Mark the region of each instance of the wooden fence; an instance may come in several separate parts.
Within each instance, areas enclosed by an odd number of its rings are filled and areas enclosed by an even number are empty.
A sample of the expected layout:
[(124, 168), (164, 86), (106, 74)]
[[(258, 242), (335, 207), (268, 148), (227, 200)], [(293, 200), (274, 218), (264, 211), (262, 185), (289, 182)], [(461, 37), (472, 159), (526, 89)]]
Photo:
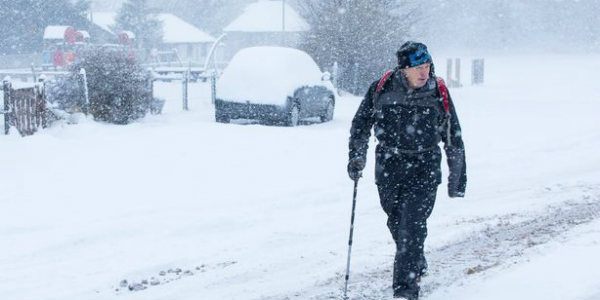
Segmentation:
[(32, 135), (41, 127), (43, 128), (47, 127), (46, 112), (46, 103), (43, 82), (34, 84), (32, 86), (24, 87), (14, 88), (9, 80), (3, 81), (4, 109), (3, 111), (4, 119), (5, 134), (9, 134), (11, 125), (23, 136)]

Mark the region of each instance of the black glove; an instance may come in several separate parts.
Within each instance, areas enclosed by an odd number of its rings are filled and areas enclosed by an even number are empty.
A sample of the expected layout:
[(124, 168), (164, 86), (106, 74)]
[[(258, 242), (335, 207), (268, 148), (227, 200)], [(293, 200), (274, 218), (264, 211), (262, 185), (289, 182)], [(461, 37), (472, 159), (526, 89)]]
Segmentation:
[(466, 169), (464, 150), (463, 148), (456, 148), (446, 147), (446, 152), (448, 159), (449, 174), (448, 179), (448, 194), (450, 198), (464, 197), (466, 188)]
[(450, 198), (460, 198), (464, 197), (465, 193), (464, 188), (463, 189), (459, 188), (459, 186), (458, 184), (453, 182), (449, 182), (448, 187), (448, 194)]
[(463, 198), (465, 194), (464, 192), (457, 191), (453, 190), (449, 190), (448, 193), (449, 197), (452, 198)]
[(353, 158), (349, 160), (348, 167), (348, 175), (354, 182), (362, 176), (362, 170), (364, 169), (365, 165), (365, 160), (363, 157), (359, 156)]
[(464, 197), (465, 193), (465, 184), (464, 180), (462, 183), (456, 175), (456, 173), (451, 170), (450, 170), (450, 175), (448, 178), (448, 194), (450, 198), (460, 198)]

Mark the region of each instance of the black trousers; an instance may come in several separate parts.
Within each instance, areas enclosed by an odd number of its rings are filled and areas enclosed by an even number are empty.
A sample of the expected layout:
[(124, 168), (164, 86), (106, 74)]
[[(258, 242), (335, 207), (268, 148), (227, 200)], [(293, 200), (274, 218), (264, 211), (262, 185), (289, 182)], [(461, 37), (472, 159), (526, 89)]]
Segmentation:
[(427, 235), (427, 226), (426, 222), (432, 211), (435, 201), (437, 189), (437, 185), (430, 186), (426, 189), (404, 186), (400, 184), (379, 184), (378, 189), (382, 205), (388, 217), (387, 225), (396, 244), (396, 253), (394, 262), (393, 283), (394, 293), (418, 295), (419, 291), (418, 280), (427, 265), (424, 255), (424, 242)]

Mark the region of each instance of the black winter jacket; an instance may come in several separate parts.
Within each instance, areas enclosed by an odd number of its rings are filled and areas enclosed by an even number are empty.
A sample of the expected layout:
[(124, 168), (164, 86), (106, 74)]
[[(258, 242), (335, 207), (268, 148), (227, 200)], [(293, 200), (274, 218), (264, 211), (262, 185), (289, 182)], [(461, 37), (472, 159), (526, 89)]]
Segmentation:
[(395, 70), (383, 87), (377, 101), (373, 101), (378, 81), (373, 82), (353, 118), (349, 146), (349, 158), (362, 157), (365, 161), (372, 126), (378, 142), (376, 150), (376, 181), (378, 185), (389, 182), (389, 174), (397, 174), (394, 184), (426, 188), (435, 187), (441, 183), (441, 151), (438, 145), (443, 140), (450, 172), (448, 186), (449, 196), (463, 196), (466, 188), (466, 166), (464, 146), (461, 135), (461, 130), (458, 118), (450, 95), (449, 102), (450, 123), (448, 122), (436, 78), (433, 74), (424, 87), (410, 91), (405, 77), (399, 70)]

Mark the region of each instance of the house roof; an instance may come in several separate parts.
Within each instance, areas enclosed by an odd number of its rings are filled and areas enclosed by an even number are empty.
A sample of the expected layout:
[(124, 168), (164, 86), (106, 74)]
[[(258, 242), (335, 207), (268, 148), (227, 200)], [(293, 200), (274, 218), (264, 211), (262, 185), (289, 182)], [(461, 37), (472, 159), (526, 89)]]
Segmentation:
[(83, 38), (85, 39), (89, 39), (90, 37), (90, 35), (88, 31), (84, 30), (78, 30), (77, 32), (81, 33)]
[(215, 38), (189, 23), (188, 23), (172, 14), (162, 13), (158, 15), (158, 19), (162, 21), (164, 25), (163, 30), (164, 30), (163, 43), (191, 43), (214, 42)]
[(44, 31), (43, 39), (47, 39), (46, 40), (50, 39), (54, 40), (55, 39), (63, 40), (65, 35), (65, 31), (71, 26), (66, 26), (58, 25), (60, 26), (52, 25), (51, 26), (47, 26)]
[[(156, 16), (163, 24), (163, 43), (193, 43), (214, 42), (215, 38), (191, 24), (172, 14), (166, 13), (161, 13)], [(117, 14), (114, 12), (94, 12), (92, 17), (94, 23), (103, 29), (114, 34), (113, 28)]]
[(113, 34), (112, 26), (115, 24), (116, 14), (115, 12), (93, 12), (90, 19), (95, 24), (104, 30)]
[[(283, 7), (282, 1), (276, 0), (258, 0), (260, 1), (248, 5), (240, 16), (223, 29), (226, 32), (278, 32), (282, 31), (282, 21)], [(296, 32), (308, 31), (310, 27), (304, 19), (290, 6), (286, 2), (285, 7), (285, 31)]]

